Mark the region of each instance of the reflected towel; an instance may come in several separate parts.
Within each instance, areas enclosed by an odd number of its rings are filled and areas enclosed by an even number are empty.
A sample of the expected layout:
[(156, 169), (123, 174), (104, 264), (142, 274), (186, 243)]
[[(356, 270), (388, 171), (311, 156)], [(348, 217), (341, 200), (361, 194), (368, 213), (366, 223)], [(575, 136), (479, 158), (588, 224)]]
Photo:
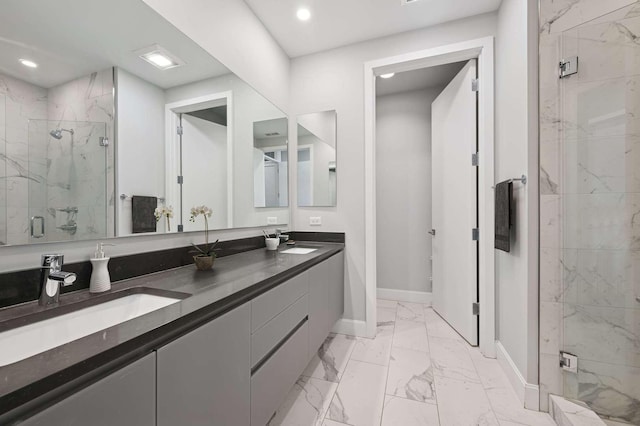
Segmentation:
[(156, 219), (154, 213), (158, 203), (157, 197), (143, 196), (134, 196), (132, 198), (132, 233), (137, 233), (156, 232)]
[(512, 223), (511, 218), (511, 214), (513, 194), (513, 184), (509, 180), (496, 184), (495, 191), (495, 248), (506, 252), (510, 252), (510, 231)]

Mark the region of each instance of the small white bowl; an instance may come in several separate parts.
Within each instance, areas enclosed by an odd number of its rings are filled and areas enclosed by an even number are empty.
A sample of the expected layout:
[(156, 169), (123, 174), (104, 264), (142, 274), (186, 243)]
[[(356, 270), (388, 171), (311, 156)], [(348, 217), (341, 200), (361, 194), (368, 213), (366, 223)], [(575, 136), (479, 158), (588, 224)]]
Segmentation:
[(269, 250), (277, 250), (278, 246), (279, 246), (280, 240), (279, 238), (265, 238), (266, 245), (266, 249)]

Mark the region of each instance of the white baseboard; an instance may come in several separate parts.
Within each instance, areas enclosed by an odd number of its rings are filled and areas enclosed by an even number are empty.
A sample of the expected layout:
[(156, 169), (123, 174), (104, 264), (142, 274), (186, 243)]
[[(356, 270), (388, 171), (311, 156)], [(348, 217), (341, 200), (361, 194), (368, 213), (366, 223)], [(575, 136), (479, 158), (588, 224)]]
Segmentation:
[(432, 301), (432, 292), (422, 292), (418, 291), (402, 290), (383, 288), (377, 288), (377, 297), (381, 299), (397, 301), (402, 302), (409, 302), (420, 303), (424, 304), (431, 305)]
[(361, 337), (367, 337), (367, 329), (365, 321), (355, 320), (341, 318), (341, 319), (336, 322), (332, 329), (333, 333), (343, 334)]
[(518, 397), (525, 408), (532, 410), (539, 411), (540, 406), (539, 401), (539, 385), (527, 383), (514, 362), (504, 347), (498, 340), (496, 343), (496, 349), (497, 359), (502, 369), (507, 376)]

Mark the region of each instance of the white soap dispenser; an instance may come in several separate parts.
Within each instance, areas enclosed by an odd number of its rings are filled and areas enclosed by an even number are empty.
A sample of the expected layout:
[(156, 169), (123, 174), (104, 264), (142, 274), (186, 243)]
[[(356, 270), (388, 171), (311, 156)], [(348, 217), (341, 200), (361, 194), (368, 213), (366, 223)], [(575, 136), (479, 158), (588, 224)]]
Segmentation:
[(97, 243), (96, 250), (93, 258), (90, 259), (92, 266), (92, 272), (90, 280), (90, 293), (98, 293), (110, 290), (111, 288), (111, 284), (110, 277), (107, 265), (110, 258), (105, 256), (103, 246), (112, 244)]

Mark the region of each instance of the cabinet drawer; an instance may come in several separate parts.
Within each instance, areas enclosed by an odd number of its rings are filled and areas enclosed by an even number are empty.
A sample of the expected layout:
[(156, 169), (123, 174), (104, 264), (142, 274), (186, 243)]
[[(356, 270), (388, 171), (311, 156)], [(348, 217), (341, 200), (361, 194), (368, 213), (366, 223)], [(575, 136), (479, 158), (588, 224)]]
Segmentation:
[(253, 375), (251, 379), (251, 426), (265, 426), (278, 408), (306, 366), (308, 343), (308, 323), (306, 320), (297, 330)]
[(287, 336), (308, 314), (308, 295), (304, 295), (295, 302), (259, 329), (252, 335), (251, 342), (251, 362), (252, 367), (261, 360)]
[(308, 274), (305, 272), (285, 282), (254, 299), (251, 303), (251, 332), (253, 333), (301, 297), (308, 292)]

